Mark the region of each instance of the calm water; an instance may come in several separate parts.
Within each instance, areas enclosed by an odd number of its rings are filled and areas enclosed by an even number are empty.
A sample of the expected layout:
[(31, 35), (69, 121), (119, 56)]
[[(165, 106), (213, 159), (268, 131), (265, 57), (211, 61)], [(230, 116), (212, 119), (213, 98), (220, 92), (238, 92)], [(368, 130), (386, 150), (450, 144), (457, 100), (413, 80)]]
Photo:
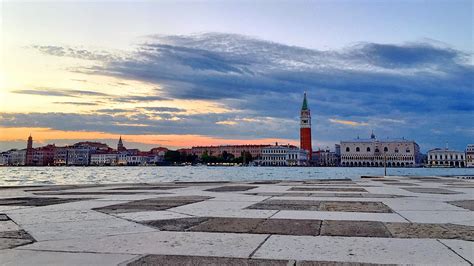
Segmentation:
[[(0, 168), (0, 185), (60, 184), (112, 183), (123, 182), (152, 182), (175, 181), (220, 181), (227, 180), (232, 181), (267, 180), (271, 179), (286, 180), (319, 179), (351, 178), (356, 179), (363, 175), (383, 175), (383, 168), (326, 168), (310, 167), (304, 168), (276, 167), (206, 167), (201, 167), (4, 167)], [(474, 168), (388, 168), (388, 175), (474, 175)]]

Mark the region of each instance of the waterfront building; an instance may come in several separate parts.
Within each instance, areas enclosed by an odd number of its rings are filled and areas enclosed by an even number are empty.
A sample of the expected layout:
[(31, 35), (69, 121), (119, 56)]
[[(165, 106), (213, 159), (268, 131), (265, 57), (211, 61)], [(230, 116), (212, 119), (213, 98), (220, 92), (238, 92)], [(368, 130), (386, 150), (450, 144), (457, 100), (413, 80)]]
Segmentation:
[(474, 144), (468, 144), (466, 148), (465, 154), (466, 162), (466, 167), (474, 167)]
[(26, 165), (26, 159), (27, 149), (18, 150), (14, 149), (9, 151), (9, 163), (7, 164), (14, 166), (22, 166)]
[(403, 139), (377, 139), (372, 131), (370, 139), (362, 139), (358, 138), (350, 141), (341, 141), (340, 145), (341, 151), (341, 166), (354, 166), (363, 167), (367, 166), (378, 167), (382, 167), (386, 164), (387, 167), (415, 167), (420, 165), (421, 157), (419, 146), (415, 141)]
[(4, 152), (0, 153), (0, 166), (7, 166), (9, 164), (9, 160), (10, 156), (9, 152)]
[(310, 160), (311, 160), (312, 152), (312, 145), (311, 124), (311, 113), (309, 108), (308, 107), (306, 92), (305, 92), (302, 106), (300, 116), (300, 148), (304, 150), (306, 150)]
[(71, 147), (66, 146), (64, 147), (56, 147), (54, 154), (53, 164), (59, 166), (67, 165), (68, 157), (68, 149)]
[(101, 152), (97, 153), (94, 153), (90, 155), (90, 164), (96, 166), (112, 165), (117, 165), (118, 163), (118, 153), (116, 152)]
[(91, 164), (90, 163), (90, 158), (91, 150), (87, 148), (83, 147), (73, 147), (68, 149), (67, 154), (67, 165), (83, 166)]
[(428, 151), (428, 166), (431, 167), (465, 167), (465, 153), (461, 151), (457, 151), (446, 148), (436, 148)]
[(127, 155), (126, 158), (126, 165), (132, 166), (145, 165), (147, 164), (148, 160), (148, 156), (143, 154), (138, 154), (134, 155)]
[(340, 156), (334, 151), (330, 151), (328, 147), (327, 149), (323, 150), (314, 151), (312, 155), (312, 164), (316, 166), (328, 167), (332, 167), (339, 166), (340, 158)]
[(31, 160), (29, 165), (36, 166), (46, 166), (53, 165), (54, 163), (55, 152), (56, 148), (54, 144), (52, 145), (50, 144), (45, 146), (33, 149), (32, 154), (32, 160)]
[(279, 146), (277, 142), (275, 146), (268, 146), (262, 149), (261, 159), (256, 162), (258, 165), (265, 166), (307, 166), (308, 164), (309, 156), (307, 151), (296, 147), (291, 145), (280, 145)]
[(191, 154), (201, 157), (205, 154), (212, 156), (221, 156), (225, 150), (228, 154), (232, 154), (235, 158), (240, 157), (243, 152), (247, 152), (251, 154), (253, 158), (259, 158), (262, 153), (262, 149), (270, 145), (221, 145), (219, 146), (196, 146), (191, 148)]

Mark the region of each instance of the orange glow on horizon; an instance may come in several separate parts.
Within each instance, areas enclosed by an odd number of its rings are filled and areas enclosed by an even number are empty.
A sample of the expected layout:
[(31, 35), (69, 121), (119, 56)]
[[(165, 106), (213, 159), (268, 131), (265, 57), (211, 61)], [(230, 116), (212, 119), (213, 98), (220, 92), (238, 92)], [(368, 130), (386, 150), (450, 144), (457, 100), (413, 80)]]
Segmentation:
[(276, 142), (287, 144), (298, 145), (297, 141), (288, 139), (265, 138), (261, 139), (233, 139), (215, 138), (207, 136), (197, 135), (178, 135), (174, 134), (166, 135), (135, 135), (115, 134), (102, 132), (80, 131), (64, 131), (47, 128), (27, 128), (23, 127), (13, 128), (4, 128), (0, 127), (0, 141), (13, 141), (26, 140), (30, 133), (35, 141), (42, 142), (47, 142), (53, 140), (75, 140), (79, 139), (84, 140), (119, 139), (120, 135), (125, 142), (133, 142), (145, 144), (150, 144), (160, 146), (184, 148), (195, 146), (221, 145), (266, 144), (272, 145)]

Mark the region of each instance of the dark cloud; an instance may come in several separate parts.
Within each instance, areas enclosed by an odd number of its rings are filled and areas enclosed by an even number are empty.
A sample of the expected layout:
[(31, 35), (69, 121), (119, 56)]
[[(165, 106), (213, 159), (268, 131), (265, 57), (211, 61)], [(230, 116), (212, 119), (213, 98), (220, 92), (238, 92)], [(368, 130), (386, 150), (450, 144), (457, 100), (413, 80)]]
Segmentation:
[(146, 111), (151, 111), (159, 113), (170, 113), (183, 112), (187, 110), (178, 108), (170, 107), (138, 107), (141, 109), (148, 110)]

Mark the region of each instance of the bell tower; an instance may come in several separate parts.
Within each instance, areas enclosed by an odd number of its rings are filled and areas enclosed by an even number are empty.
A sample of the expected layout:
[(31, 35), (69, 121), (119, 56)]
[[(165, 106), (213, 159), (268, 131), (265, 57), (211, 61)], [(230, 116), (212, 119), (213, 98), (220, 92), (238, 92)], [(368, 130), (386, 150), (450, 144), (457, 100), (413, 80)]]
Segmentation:
[(311, 115), (310, 110), (308, 107), (306, 92), (305, 92), (302, 106), (301, 110), (300, 121), (300, 148), (305, 150), (308, 151), (308, 157), (311, 161), (312, 155), (312, 146), (311, 125)]
[(26, 152), (25, 165), (29, 166), (33, 165), (33, 140), (31, 134), (29, 135), (27, 142), (27, 147)]

